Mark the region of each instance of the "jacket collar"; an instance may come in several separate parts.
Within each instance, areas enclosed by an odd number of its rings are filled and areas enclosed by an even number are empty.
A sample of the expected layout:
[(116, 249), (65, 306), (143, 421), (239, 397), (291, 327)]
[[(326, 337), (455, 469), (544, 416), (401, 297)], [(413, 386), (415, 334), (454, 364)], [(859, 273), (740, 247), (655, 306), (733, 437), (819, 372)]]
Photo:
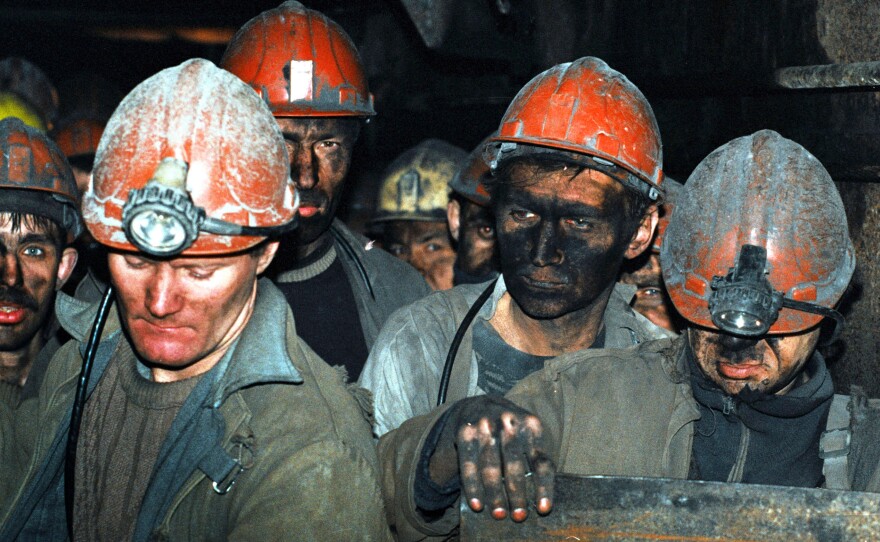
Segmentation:
[[(58, 292), (55, 303), (56, 316), (60, 325), (68, 334), (79, 342), (86, 342), (100, 305), (100, 301), (94, 302), (89, 302), (78, 299), (62, 292)], [(107, 318), (101, 338), (105, 338), (122, 328), (120, 322), (114, 301), (108, 312)]]
[[(303, 383), (302, 376), (293, 363), (287, 349), (287, 327), (293, 325), (286, 300), (277, 288), (267, 279), (259, 279), (253, 314), (241, 335), (211, 372), (215, 374), (218, 383), (211, 395), (212, 404), (219, 405), (232, 393), (250, 385), (266, 383)], [(88, 303), (59, 292), (56, 301), (56, 311), (59, 322), (68, 333), (79, 342), (84, 343), (92, 327), (99, 303)], [(117, 310), (111, 306), (102, 336), (103, 341), (121, 328)], [(286, 325), (278, 325), (283, 314)]]
[[(242, 334), (216, 367), (218, 371), (217, 379), (219, 383), (212, 394), (211, 401), (213, 405), (218, 406), (231, 394), (241, 389), (255, 384), (284, 383), (298, 384), (303, 382), (302, 376), (295, 366), (288, 352), (287, 343), (287, 326), (292, 325), (289, 305), (280, 291), (267, 279), (259, 279), (254, 311)], [(284, 319), (285, 325), (279, 325), (280, 315), (285, 315)]]

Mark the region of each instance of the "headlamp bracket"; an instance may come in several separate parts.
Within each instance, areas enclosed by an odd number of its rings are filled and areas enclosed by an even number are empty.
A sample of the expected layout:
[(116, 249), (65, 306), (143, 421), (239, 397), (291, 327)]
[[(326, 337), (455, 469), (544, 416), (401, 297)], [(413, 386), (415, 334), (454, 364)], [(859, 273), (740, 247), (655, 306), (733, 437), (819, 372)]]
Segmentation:
[(836, 324), (830, 342), (836, 337), (844, 321), (842, 315), (833, 309), (810, 303), (797, 301), (784, 297), (783, 292), (775, 291), (767, 278), (766, 262), (767, 258), (766, 248), (745, 243), (741, 248), (735, 266), (730, 268), (726, 275), (713, 277), (711, 287), (713, 291), (708, 300), (708, 308), (714, 324), (723, 331), (736, 335), (752, 337), (766, 335), (783, 307), (794, 310), (816, 314), (834, 319)]

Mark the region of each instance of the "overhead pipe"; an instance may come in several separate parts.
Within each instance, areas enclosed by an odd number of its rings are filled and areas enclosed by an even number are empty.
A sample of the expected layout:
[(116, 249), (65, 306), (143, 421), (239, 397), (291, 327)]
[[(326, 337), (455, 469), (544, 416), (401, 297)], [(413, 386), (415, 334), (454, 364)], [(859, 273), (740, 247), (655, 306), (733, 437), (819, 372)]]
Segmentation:
[(880, 61), (871, 61), (842, 64), (835, 64), (787, 67), (774, 70), (773, 81), (777, 87), (788, 89), (815, 89), (875, 87), (880, 86)]

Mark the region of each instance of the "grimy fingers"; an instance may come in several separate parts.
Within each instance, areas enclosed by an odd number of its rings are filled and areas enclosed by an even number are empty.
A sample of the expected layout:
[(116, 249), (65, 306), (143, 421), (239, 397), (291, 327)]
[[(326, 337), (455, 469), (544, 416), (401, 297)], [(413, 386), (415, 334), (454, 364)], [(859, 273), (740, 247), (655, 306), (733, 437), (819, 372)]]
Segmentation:
[(528, 447), (531, 439), (522, 430), (522, 419), (510, 412), (505, 412), (501, 417), (501, 431), (504, 478), (510, 509), (511, 518), (516, 522), (524, 521), (528, 514), (528, 503), (531, 498), (527, 476), (529, 476)]
[(471, 509), (477, 512), (481, 511), (486, 503), (493, 505), (493, 516), (496, 511), (494, 505), (498, 501), (501, 485), (501, 462), (497, 439), (493, 433), (493, 427), (487, 418), (482, 418), (475, 424), (468, 424), (462, 427), (459, 431), (457, 444), (461, 482), (463, 496)]
[(543, 428), (539, 419), (531, 415), (526, 417), (520, 430), (528, 440), (527, 455), (532, 474), (532, 480), (535, 491), (535, 500), (537, 512), (542, 515), (546, 515), (552, 510), (553, 501), (555, 466), (547, 454), (547, 450), (543, 433)]

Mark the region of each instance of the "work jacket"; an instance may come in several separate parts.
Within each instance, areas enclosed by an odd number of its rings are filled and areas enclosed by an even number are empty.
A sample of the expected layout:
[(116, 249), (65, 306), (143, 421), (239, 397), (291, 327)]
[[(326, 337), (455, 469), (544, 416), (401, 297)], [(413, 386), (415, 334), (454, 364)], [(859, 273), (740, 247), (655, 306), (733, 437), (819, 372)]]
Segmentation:
[[(558, 471), (571, 474), (688, 479), (695, 422), (701, 416), (692, 393), (688, 366), (683, 352), (686, 338), (650, 341), (633, 348), (617, 350), (585, 350), (551, 359), (542, 369), (519, 382), (505, 397), (541, 418), (547, 451)], [(383, 478), (383, 488), (389, 519), (402, 541), (448, 538), (459, 524), (459, 509), (456, 503), (437, 521), (428, 521), (415, 507), (414, 482), (424, 443), (433, 427), (448, 407), (442, 407), (429, 414), (412, 419), (380, 439), (379, 452)], [(880, 447), (876, 440), (880, 419), (876, 404), (869, 406), (863, 402), (855, 407), (853, 442), (862, 442), (861, 449), (848, 451), (864, 464), (869, 457), (873, 463), (849, 466), (847, 479), (838, 489), (880, 491), (876, 452)], [(857, 438), (859, 434), (874, 438)]]
[[(375, 452), (369, 423), (358, 398), (348, 390), (340, 372), (328, 366), (297, 337), (294, 322), (285, 299), (273, 284), (260, 280), (254, 311), (241, 335), (217, 365), (202, 376), (175, 419), (163, 443), (137, 518), (134, 540), (389, 540), (379, 495)], [(65, 296), (57, 304), (60, 321), (76, 340), (66, 344), (53, 359), (37, 400), (23, 402), (14, 422), (20, 448), (0, 462), (0, 477), (18, 477), (23, 481), (2, 508), (0, 540), (62, 540), (67, 537), (63, 495), (64, 452), (76, 382), (82, 362), (83, 342), (97, 308)], [(91, 394), (111, 359), (117, 341), (126, 340), (113, 309), (97, 353), (88, 389)], [(26, 464), (15, 464), (24, 455), (31, 458)]]
[[(375, 430), (380, 436), (412, 417), (430, 412), (436, 404), (441, 376), (449, 349), (458, 328), (471, 306), (490, 283), (461, 285), (449, 290), (437, 292), (395, 313), (386, 324), (369, 357), (360, 379), (361, 385), (373, 392), (376, 421)], [(619, 283), (614, 286), (604, 313), (605, 348), (621, 348), (668, 336), (669, 332), (657, 326), (628, 306), (636, 287)], [(464, 333), (453, 366), (447, 398), (448, 402), (485, 393), (478, 387), (478, 363), (473, 348), (473, 331), (476, 321)], [(503, 277), (499, 277), (491, 296), (477, 314), (476, 320), (488, 321), (494, 314), (498, 303), (507, 290)]]
[[(334, 238), (334, 248), (347, 276), (356, 304), (357, 311), (368, 351), (372, 348), (383, 325), (394, 311), (428, 295), (432, 291), (424, 279), (412, 266), (381, 249), (373, 248), (366, 238), (349, 229), (342, 221), (335, 219), (329, 228)], [(278, 276), (277, 282), (287, 282), (284, 272)]]

